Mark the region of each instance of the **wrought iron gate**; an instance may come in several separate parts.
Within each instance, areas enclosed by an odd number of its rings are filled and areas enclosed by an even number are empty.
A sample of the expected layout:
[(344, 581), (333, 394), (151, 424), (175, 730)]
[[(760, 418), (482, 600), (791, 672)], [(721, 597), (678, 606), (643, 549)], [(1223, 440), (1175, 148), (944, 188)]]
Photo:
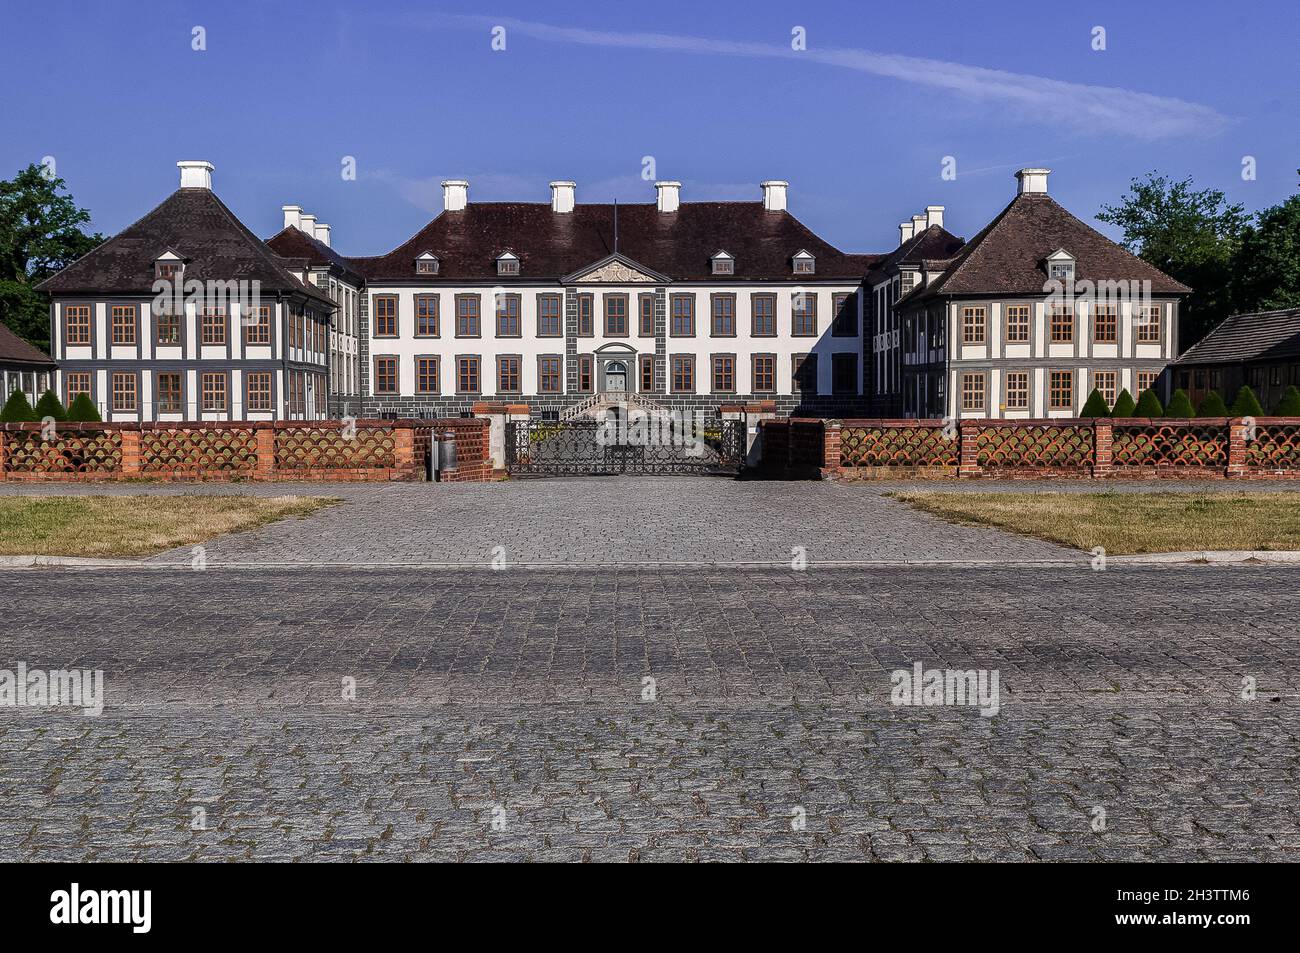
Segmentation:
[(516, 421), (506, 423), (506, 469), (514, 475), (697, 474), (736, 474), (743, 465), (747, 449), (744, 421), (714, 421), (702, 427), (683, 426), (671, 420), (627, 423), (626, 419), (603, 423), (588, 419), (565, 421)]

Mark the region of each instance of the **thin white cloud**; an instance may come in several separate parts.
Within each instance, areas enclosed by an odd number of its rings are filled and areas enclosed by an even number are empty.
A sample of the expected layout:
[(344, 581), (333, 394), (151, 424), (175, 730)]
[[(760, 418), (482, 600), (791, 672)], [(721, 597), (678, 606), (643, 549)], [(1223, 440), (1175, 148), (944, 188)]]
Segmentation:
[(1114, 87), (1082, 84), (1033, 75), (910, 56), (844, 48), (819, 48), (812, 36), (808, 50), (796, 51), (787, 46), (662, 33), (601, 31), (506, 18), (435, 14), (411, 16), (407, 22), (420, 25), (483, 29), (498, 25), (507, 28), (507, 43), (513, 33), (550, 42), (671, 52), (809, 61), (933, 88), (946, 89), (976, 102), (995, 102), (1021, 119), (1062, 125), (1082, 131), (1116, 133), (1136, 139), (1156, 139), (1217, 133), (1228, 125), (1230, 119), (1211, 107), (1179, 99)]

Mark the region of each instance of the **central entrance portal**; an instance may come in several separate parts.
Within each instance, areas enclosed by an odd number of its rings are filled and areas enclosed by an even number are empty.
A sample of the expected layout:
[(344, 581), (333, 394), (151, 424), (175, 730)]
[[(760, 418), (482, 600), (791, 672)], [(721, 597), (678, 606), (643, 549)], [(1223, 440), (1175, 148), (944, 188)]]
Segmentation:
[(627, 364), (621, 361), (610, 361), (605, 364), (604, 373), (604, 388), (605, 392), (624, 393), (628, 390), (627, 383), (628, 372)]

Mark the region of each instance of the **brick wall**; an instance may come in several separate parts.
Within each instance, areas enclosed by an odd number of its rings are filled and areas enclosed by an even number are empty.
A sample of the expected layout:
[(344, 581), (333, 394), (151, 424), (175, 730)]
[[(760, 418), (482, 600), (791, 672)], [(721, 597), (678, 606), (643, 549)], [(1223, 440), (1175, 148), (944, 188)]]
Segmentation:
[(469, 419), (439, 420), (389, 420), (175, 423), (104, 423), (60, 424), (47, 436), (39, 423), (0, 425), (0, 481), (105, 481), (136, 479), (215, 481), (240, 480), (296, 480), (373, 481), (425, 479), (433, 442), (445, 435), (456, 443), (460, 466), (446, 477), (461, 481), (489, 479), (486, 421)]

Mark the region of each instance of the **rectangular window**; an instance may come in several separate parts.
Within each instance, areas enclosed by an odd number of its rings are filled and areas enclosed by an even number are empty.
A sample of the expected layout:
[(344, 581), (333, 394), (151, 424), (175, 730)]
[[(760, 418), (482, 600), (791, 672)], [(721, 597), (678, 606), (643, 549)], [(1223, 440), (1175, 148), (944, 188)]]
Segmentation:
[[(1154, 387), (1159, 372), (1147, 371), (1137, 371), (1137, 387), (1138, 397), (1143, 392)], [(1186, 386), (1184, 381), (1184, 387)]]
[(114, 412), (135, 412), (137, 408), (137, 381), (135, 373), (113, 373), (111, 377), (112, 399), (112, 408)]
[(815, 273), (815, 265), (814, 260), (810, 257), (799, 257), (794, 259), (794, 273), (799, 274), (811, 274)]
[(582, 392), (591, 392), (593, 389), (593, 359), (591, 355), (580, 355), (578, 358), (578, 390)]
[(712, 391), (717, 392), (729, 393), (735, 391), (735, 357), (728, 355), (713, 355), (712, 360)]
[(480, 357), (475, 355), (457, 357), (457, 393), (474, 394), (479, 393), (481, 389), (480, 370)]
[(736, 336), (735, 311), (736, 298), (734, 294), (716, 294), (711, 297), (712, 319), (712, 337), (732, 337)]
[(577, 332), (578, 336), (585, 336), (589, 337), (594, 335), (594, 296), (590, 294), (583, 294), (578, 296), (578, 311)]
[(111, 311), (112, 344), (117, 345), (134, 346), (137, 342), (137, 310), (135, 305), (113, 305)]
[(226, 345), (226, 316), (223, 308), (206, 308), (201, 312), (200, 321), (200, 340), (202, 345)]
[(792, 336), (817, 336), (817, 297), (815, 293), (799, 291), (792, 294)]
[(373, 297), (374, 329), (374, 337), (397, 337), (397, 297), (388, 295), (377, 295)]
[(1139, 306), (1135, 318), (1135, 338), (1137, 343), (1159, 343), (1161, 339), (1162, 305)]
[(675, 393), (693, 393), (695, 389), (694, 380), (694, 357), (685, 355), (675, 355), (670, 358), (671, 376), (671, 390)]
[(625, 337), (629, 334), (628, 317), (628, 296), (624, 294), (608, 294), (603, 295), (604, 307), (604, 333), (606, 337)]
[(1030, 341), (1030, 322), (1031, 308), (1027, 305), (1009, 305), (1004, 308), (1005, 322), (1005, 339), (1007, 343), (1026, 343)]
[(794, 393), (812, 395), (818, 394), (818, 354), (792, 354), (792, 388)]
[(480, 297), (475, 294), (456, 295), (456, 337), (464, 338), (469, 337), (477, 337), (481, 336), (480, 321)]
[(655, 337), (655, 296), (648, 294), (641, 294), (639, 298), (639, 337)]
[(1008, 372), (1005, 376), (1005, 407), (1012, 410), (1027, 409), (1029, 405), (1029, 372)]
[(856, 337), (858, 333), (857, 304), (856, 296), (848, 293), (840, 293), (833, 296), (833, 312), (831, 332), (832, 336), (845, 337)]
[(679, 294), (671, 296), (671, 321), (670, 332), (672, 337), (685, 337), (694, 336), (695, 332), (694, 323), (694, 295)]
[(987, 312), (985, 307), (962, 307), (962, 344), (978, 345), (984, 344), (986, 340)]
[(774, 355), (768, 354), (755, 354), (752, 359), (752, 383), (751, 390), (756, 393), (763, 392), (773, 392), (776, 388), (775, 378), (776, 368), (776, 359)]
[(178, 277), (181, 272), (181, 263), (177, 262), (155, 262), (155, 272), (156, 278), (167, 280), (172, 280)]
[(1107, 305), (1099, 304), (1094, 306), (1093, 327), (1093, 337), (1094, 343), (1117, 343), (1118, 324), (1116, 304)]
[(153, 317), (157, 345), (180, 345), (182, 341), (182, 327), (181, 316), (173, 311), (166, 309), (154, 312)]
[(555, 294), (540, 294), (537, 298), (537, 336), (542, 337), (561, 337), (563, 333), (560, 296)]
[(754, 294), (751, 298), (751, 333), (753, 337), (776, 337), (776, 294)]
[(1053, 304), (1050, 310), (1050, 343), (1072, 343), (1074, 339), (1075, 315), (1071, 305)]
[(521, 299), (518, 294), (496, 294), (496, 338), (516, 338), (521, 337), (521, 330), (520, 307)]
[(91, 329), (90, 306), (82, 305), (64, 306), (66, 343), (70, 345), (85, 345), (91, 343)]
[(840, 352), (832, 354), (832, 393), (838, 395), (852, 395), (857, 393), (858, 358), (856, 354)]
[(201, 388), (202, 410), (206, 412), (223, 412), (227, 409), (228, 387), (228, 378), (226, 373), (208, 372), (201, 375)]
[(439, 337), (439, 296), (432, 294), (422, 294), (414, 297), (416, 324), (415, 333), (417, 337)]
[(517, 393), (521, 391), (520, 368), (520, 357), (511, 355), (499, 355), (497, 359), (497, 393)]
[(245, 375), (246, 383), (246, 410), (250, 412), (268, 412), (273, 410), (272, 399), (272, 376), (270, 372), (250, 372)]
[(438, 273), (438, 263), (436, 259), (418, 259), (416, 263), (416, 268), (417, 274), (422, 274), (429, 275)]
[(561, 392), (561, 358), (557, 356), (543, 356), (538, 358), (538, 393), (556, 394)]
[(394, 356), (378, 356), (374, 358), (375, 370), (374, 393), (381, 395), (392, 395), (399, 393), (398, 382), (398, 359)]
[(654, 372), (654, 360), (652, 356), (648, 355), (641, 355), (639, 359), (640, 392), (651, 392), (655, 389)]
[(182, 401), (182, 377), (180, 373), (166, 372), (156, 374), (156, 412), (161, 413), (182, 413), (184, 409)]
[(64, 374), (65, 388), (65, 401), (69, 406), (76, 395), (84, 393), (89, 396), (91, 392), (91, 376), (89, 372), (69, 372)]
[(1108, 407), (1113, 406), (1116, 398), (1118, 389), (1117, 382), (1117, 371), (1093, 371), (1093, 386), (1105, 400)]
[(961, 388), (962, 410), (967, 411), (979, 412), (985, 410), (986, 390), (986, 378), (984, 372), (974, 372), (961, 374)]
[(1073, 371), (1067, 370), (1055, 371), (1050, 371), (1049, 406), (1051, 410), (1073, 410), (1074, 404)]
[(260, 306), (254, 311), (244, 316), (244, 340), (246, 345), (268, 345), (270, 341), (271, 308), (267, 306)]
[(416, 392), (420, 394), (438, 394), (440, 389), (439, 372), (439, 358), (435, 356), (421, 356), (416, 358), (415, 366), (416, 374)]

